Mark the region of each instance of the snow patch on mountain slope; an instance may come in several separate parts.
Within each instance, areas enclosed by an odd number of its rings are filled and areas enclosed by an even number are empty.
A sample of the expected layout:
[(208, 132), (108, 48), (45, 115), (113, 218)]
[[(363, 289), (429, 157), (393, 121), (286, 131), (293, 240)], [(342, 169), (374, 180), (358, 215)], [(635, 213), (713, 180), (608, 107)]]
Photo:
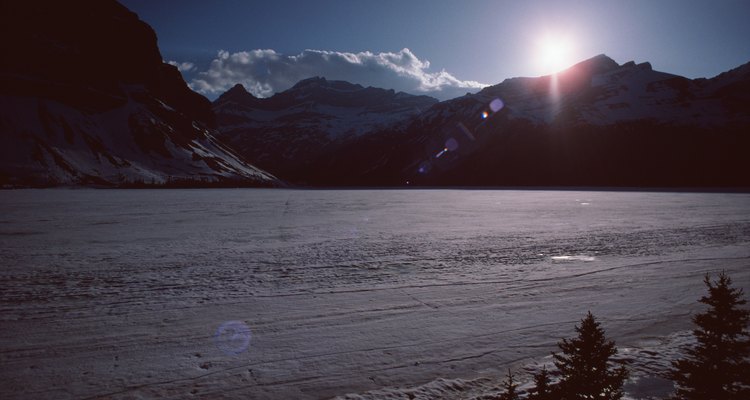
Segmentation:
[(90, 113), (53, 100), (19, 96), (0, 96), (0, 105), (4, 111), (1, 118), (5, 143), (3, 167), (12, 178), (32, 174), (34, 180), (68, 184), (84, 183), (117, 184), (130, 183), (163, 184), (173, 179), (213, 182), (225, 179), (273, 183), (276, 178), (244, 161), (213, 137), (207, 129), (177, 113), (159, 101), (150, 107), (132, 98), (144, 94), (138, 87), (127, 87), (129, 96), (125, 105), (100, 113)]
[[(672, 74), (652, 70), (650, 63), (629, 62), (615, 67), (582, 69), (579, 65), (557, 74), (533, 78), (511, 78), (471, 96), (481, 101), (499, 97), (506, 105), (508, 117), (512, 119), (524, 119), (537, 124), (551, 124), (562, 116), (571, 117), (578, 123), (603, 126), (631, 121), (650, 120), (665, 124), (674, 124), (707, 127), (725, 124), (729, 121), (748, 123), (750, 118), (732, 113), (725, 105), (725, 99), (716, 93), (728, 85), (736, 84), (747, 78), (742, 67), (709, 80), (701, 79), (692, 80)], [(596, 57), (580, 64), (595, 62)]]
[(718, 99), (700, 98), (698, 85), (688, 79), (666, 73), (651, 70), (641, 64), (620, 68), (616, 70), (593, 76), (591, 80), (592, 89), (603, 91), (603, 95), (592, 104), (580, 106), (580, 111), (585, 121), (597, 125), (604, 125), (636, 119), (652, 119), (667, 123), (678, 123), (699, 126), (709, 126), (725, 120), (728, 116)]
[(311, 130), (323, 132), (332, 140), (340, 139), (351, 135), (358, 136), (377, 130), (382, 129), (410, 117), (420, 111), (412, 108), (404, 108), (385, 113), (375, 111), (368, 107), (346, 107), (321, 104), (307, 103), (294, 107), (277, 110), (268, 110), (260, 109), (244, 110), (227, 106), (218, 106), (215, 112), (228, 116), (240, 117), (243, 122), (222, 124), (221, 131), (226, 132), (260, 129), (273, 129), (280, 126), (289, 129)]

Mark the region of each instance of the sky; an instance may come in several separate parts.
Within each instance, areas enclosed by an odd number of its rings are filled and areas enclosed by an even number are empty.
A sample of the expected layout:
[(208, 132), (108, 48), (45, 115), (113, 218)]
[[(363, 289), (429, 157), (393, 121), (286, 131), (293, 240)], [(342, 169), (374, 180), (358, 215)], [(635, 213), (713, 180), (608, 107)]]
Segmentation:
[(241, 83), (256, 96), (265, 97), (287, 89), (301, 79), (318, 76), (436, 97), (443, 100), (479, 90), (483, 86), (500, 83), (506, 78), (549, 74), (599, 54), (605, 54), (622, 64), (628, 61), (650, 62), (654, 69), (691, 78), (711, 77), (750, 61), (750, 1), (717, 0), (713, 1), (669, 0), (594, 1), (388, 0), (371, 1), (359, 0), (256, 1), (246, 0), (119, 0), (156, 30), (163, 59), (178, 66), (193, 89), (213, 99), (235, 84)]

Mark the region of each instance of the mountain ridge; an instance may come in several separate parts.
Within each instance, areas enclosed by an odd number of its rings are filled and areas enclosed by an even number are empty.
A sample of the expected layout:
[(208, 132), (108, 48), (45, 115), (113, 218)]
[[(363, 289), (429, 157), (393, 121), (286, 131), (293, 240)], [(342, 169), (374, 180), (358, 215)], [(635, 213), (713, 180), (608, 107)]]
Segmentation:
[(304, 183), (316, 172), (309, 168), (322, 160), (332, 157), (343, 146), (360, 135), (390, 127), (394, 124), (408, 120), (439, 101), (427, 96), (417, 96), (391, 90), (363, 86), (343, 81), (327, 80), (321, 76), (300, 81), (291, 88), (267, 98), (257, 98), (245, 90), (242, 85), (236, 85), (213, 102), (213, 109), (217, 116), (220, 134), (244, 156), (263, 168), (293, 182)]
[(742, 149), (750, 147), (750, 62), (709, 78), (692, 79), (654, 70), (649, 62), (619, 64), (602, 53), (549, 76), (509, 78), (475, 93), (440, 102), (433, 98), (318, 77), (301, 80), (288, 90), (258, 99), (238, 83), (213, 102), (189, 89), (177, 68), (162, 62), (155, 32), (134, 13), (113, 0), (73, 2), (3, 2), (0, 19), (3, 36), (22, 38), (2, 41), (0, 51), (17, 56), (0, 59), (0, 185), (96, 184), (106, 186), (187, 184), (201, 186), (223, 185), (274, 186), (282, 184), (274, 174), (303, 185), (386, 186), (418, 185), (567, 186), (750, 186), (750, 178), (740, 172), (750, 168)]
[[(511, 78), (476, 93), (437, 103), (415, 116), (379, 130), (364, 133), (325, 160), (314, 162), (315, 177), (309, 179), (316, 185), (393, 186), (414, 185), (447, 186), (642, 186), (646, 187), (705, 186), (750, 187), (750, 179), (740, 172), (750, 168), (741, 150), (750, 146), (750, 100), (747, 88), (750, 77), (744, 65), (710, 79), (692, 79), (654, 70), (649, 63), (628, 62), (621, 65), (600, 54), (556, 74), (533, 78)], [(502, 105), (493, 110), (494, 102)]]
[(155, 32), (134, 13), (113, 0), (91, 1), (78, 0), (67, 2), (3, 2), (1, 21), (3, 37), (17, 39), (2, 41), (0, 51), (15, 56), (2, 58), (0, 65), (0, 184), (14, 186), (87, 185), (116, 186), (224, 186), (228, 185), (269, 186), (282, 184), (275, 177), (249, 164), (214, 136), (215, 119), (209, 100), (189, 89), (178, 70), (162, 61)]

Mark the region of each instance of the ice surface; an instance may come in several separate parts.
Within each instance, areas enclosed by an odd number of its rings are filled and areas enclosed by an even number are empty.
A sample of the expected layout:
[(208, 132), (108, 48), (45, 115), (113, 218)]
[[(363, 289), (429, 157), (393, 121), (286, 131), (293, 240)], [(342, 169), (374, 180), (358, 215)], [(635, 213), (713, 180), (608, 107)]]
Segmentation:
[(750, 195), (734, 194), (423, 190), (395, 191), (243, 190), (25, 190), (0, 192), (0, 396), (4, 399), (39, 398), (220, 398), (257, 399), (366, 397), (369, 391), (447, 394), (442, 398), (461, 398), (459, 387), (495, 388), (508, 366), (520, 367), (542, 360), (589, 310), (599, 317), (608, 334), (624, 348), (638, 349), (690, 328), (689, 315), (701, 309), (696, 300), (703, 294), (702, 274), (726, 269), (738, 286), (750, 292)]

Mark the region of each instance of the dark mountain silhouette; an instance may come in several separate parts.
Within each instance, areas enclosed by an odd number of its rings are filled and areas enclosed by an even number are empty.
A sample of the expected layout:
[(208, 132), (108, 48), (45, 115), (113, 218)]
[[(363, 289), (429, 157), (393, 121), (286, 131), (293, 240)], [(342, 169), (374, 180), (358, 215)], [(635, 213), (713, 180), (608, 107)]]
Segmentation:
[(216, 113), (221, 134), (231, 145), (255, 164), (292, 182), (314, 184), (320, 182), (318, 167), (336, 157), (341, 148), (365, 135), (407, 123), (415, 116), (437, 103), (436, 99), (425, 96), (417, 96), (395, 91), (363, 86), (342, 81), (332, 81), (317, 77), (300, 81), (292, 88), (268, 98), (257, 98), (247, 92), (243, 86), (237, 85), (218, 98), (214, 103), (213, 109)]
[(245, 160), (293, 182), (310, 185), (611, 186), (676, 187), (750, 187), (750, 158), (745, 155), (750, 143), (750, 63), (709, 79), (691, 79), (653, 70), (649, 63), (618, 63), (601, 54), (553, 76), (509, 79), (476, 93), (440, 103), (432, 98), (319, 78), (305, 79), (290, 89), (269, 98), (255, 98), (239, 84), (212, 103), (188, 88), (176, 68), (162, 62), (153, 30), (130, 11), (113, 0), (75, 2), (9, 1), (0, 3), (3, 57), (0, 61), (0, 183), (14, 185), (97, 184), (276, 185), (278, 180)]
[(176, 68), (162, 62), (154, 31), (126, 8), (112, 0), (91, 1), (78, 0), (61, 2), (37, 1), (2, 1), (0, 16), (2, 33), (0, 71), (0, 183), (15, 185), (91, 184), (114, 185), (132, 184), (243, 185), (268, 185), (278, 183), (274, 177), (250, 165), (213, 137), (215, 119), (208, 100), (189, 89)]
[(509, 79), (479, 92), (436, 104), (411, 121), (397, 124), (387, 129), (360, 136), (340, 150), (328, 163), (316, 167), (319, 185), (411, 185), (590, 186), (697, 187), (750, 187), (750, 159), (746, 154), (750, 141), (750, 63), (710, 79), (691, 79), (652, 70), (649, 63), (637, 64), (631, 62), (619, 65), (603, 54), (576, 65), (554, 76)]

